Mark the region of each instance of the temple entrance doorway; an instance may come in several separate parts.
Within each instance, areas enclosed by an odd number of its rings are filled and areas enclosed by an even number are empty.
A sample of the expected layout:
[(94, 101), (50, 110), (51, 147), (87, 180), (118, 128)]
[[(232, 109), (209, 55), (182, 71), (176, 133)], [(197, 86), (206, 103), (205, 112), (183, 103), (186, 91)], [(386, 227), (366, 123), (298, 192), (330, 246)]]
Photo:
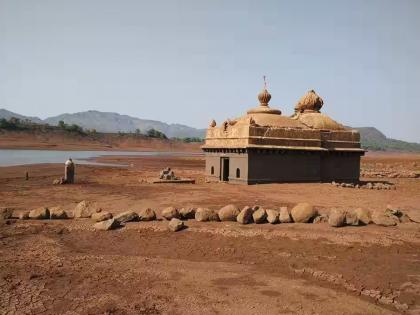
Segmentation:
[(223, 181), (229, 181), (229, 158), (222, 157), (220, 161), (221, 165), (220, 170), (221, 170), (221, 174), (220, 179)]

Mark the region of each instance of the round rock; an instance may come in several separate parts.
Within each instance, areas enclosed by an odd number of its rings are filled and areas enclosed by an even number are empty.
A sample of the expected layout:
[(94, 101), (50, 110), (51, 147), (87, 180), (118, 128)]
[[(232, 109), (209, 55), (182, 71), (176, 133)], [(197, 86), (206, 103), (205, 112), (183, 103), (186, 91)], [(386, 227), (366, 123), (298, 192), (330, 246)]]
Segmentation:
[(236, 205), (231, 204), (221, 208), (218, 212), (218, 214), (220, 221), (236, 221), (238, 214), (239, 216), (240, 210)]
[(291, 216), (294, 222), (299, 223), (308, 223), (311, 219), (315, 217), (316, 213), (316, 211), (313, 206), (308, 203), (300, 203), (293, 207), (291, 211)]

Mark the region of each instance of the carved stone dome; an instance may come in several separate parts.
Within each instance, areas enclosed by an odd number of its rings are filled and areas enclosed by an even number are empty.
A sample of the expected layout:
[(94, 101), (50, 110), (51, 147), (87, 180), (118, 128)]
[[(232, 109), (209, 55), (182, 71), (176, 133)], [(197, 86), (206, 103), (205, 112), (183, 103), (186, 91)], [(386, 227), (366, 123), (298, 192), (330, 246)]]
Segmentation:
[(271, 99), (271, 95), (265, 87), (258, 95), (258, 99), (260, 102), (260, 106), (268, 106), (268, 104)]
[(298, 112), (303, 112), (308, 111), (319, 112), (323, 105), (323, 99), (313, 90), (309, 90), (306, 94), (302, 96), (298, 102), (295, 107), (295, 111)]

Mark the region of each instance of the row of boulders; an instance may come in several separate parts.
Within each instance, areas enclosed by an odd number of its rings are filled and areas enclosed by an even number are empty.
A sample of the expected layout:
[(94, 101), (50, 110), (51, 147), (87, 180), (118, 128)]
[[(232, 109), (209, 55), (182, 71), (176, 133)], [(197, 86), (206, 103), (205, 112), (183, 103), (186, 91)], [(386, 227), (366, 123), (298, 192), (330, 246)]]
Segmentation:
[[(409, 216), (399, 209), (389, 206), (383, 211), (371, 211), (361, 208), (347, 210), (341, 209), (331, 209), (328, 214), (320, 213), (311, 205), (307, 203), (299, 203), (290, 210), (286, 206), (278, 209), (265, 209), (259, 206), (246, 206), (241, 209), (235, 205), (231, 204), (223, 207), (217, 211), (207, 208), (199, 208), (189, 207), (185, 208), (167, 207), (161, 211), (161, 216), (169, 222), (168, 228), (173, 231), (179, 231), (186, 227), (183, 221), (193, 219), (199, 222), (220, 221), (233, 221), (242, 224), (254, 223), (258, 224), (267, 223), (275, 224), (282, 223), (327, 223), (333, 227), (366, 225), (372, 223), (383, 226), (391, 226), (412, 221)], [(104, 211), (93, 203), (86, 201), (81, 201), (75, 208), (72, 216), (59, 207), (48, 208), (42, 207), (30, 211), (20, 212), (17, 217), (9, 208), (2, 208), (0, 212), (2, 218), (37, 219), (91, 218), (95, 222), (94, 228), (100, 230), (110, 230), (123, 226), (126, 222), (151, 221), (158, 219), (156, 213), (152, 208), (143, 209), (139, 212), (127, 211), (114, 215), (110, 212)]]
[(380, 182), (368, 182), (348, 183), (339, 183), (334, 181), (331, 183), (333, 186), (347, 188), (366, 189), (387, 190), (396, 190), (396, 186), (390, 183)]

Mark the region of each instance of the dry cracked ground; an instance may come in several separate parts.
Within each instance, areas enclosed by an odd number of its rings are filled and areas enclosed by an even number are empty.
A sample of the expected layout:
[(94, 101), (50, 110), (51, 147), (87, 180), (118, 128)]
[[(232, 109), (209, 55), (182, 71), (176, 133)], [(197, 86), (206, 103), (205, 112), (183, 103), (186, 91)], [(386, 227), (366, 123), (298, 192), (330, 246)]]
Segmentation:
[[(125, 227), (111, 231), (95, 231), (90, 219), (32, 221), (9, 220), (0, 223), (0, 314), (332, 314), (420, 314), (420, 225), (413, 222), (390, 227), (374, 226), (333, 228), (325, 224), (240, 225), (234, 222), (206, 222), (186, 221), (187, 229), (174, 233), (167, 230), (167, 221), (127, 223)], [(70, 186), (51, 186), (53, 179), (61, 176), (62, 165), (41, 165), (0, 168), (0, 206), (14, 207), (17, 211), (43, 206), (51, 207), (59, 205), (70, 211), (81, 200), (95, 201), (104, 209), (114, 213), (151, 207), (158, 210), (168, 206), (204, 206), (217, 209), (231, 202), (241, 206), (258, 204), (268, 207), (290, 206), (298, 202), (311, 202), (320, 212), (327, 211), (332, 207), (381, 209), (390, 203), (416, 216), (420, 211), (420, 179), (408, 178), (390, 178), (385, 180), (395, 185), (397, 190), (366, 190), (336, 187), (329, 184), (280, 184), (241, 186), (205, 182), (202, 173), (203, 159), (195, 157), (159, 158), (113, 157), (102, 160), (129, 163), (129, 168), (82, 166), (77, 168), (78, 184)], [(196, 178), (196, 185), (158, 185), (149, 183), (164, 166), (171, 166), (179, 176)], [(412, 168), (420, 164), (420, 156), (387, 157), (366, 157), (363, 162), (370, 165), (394, 163)], [(30, 175), (29, 181), (23, 180), (26, 169)]]

